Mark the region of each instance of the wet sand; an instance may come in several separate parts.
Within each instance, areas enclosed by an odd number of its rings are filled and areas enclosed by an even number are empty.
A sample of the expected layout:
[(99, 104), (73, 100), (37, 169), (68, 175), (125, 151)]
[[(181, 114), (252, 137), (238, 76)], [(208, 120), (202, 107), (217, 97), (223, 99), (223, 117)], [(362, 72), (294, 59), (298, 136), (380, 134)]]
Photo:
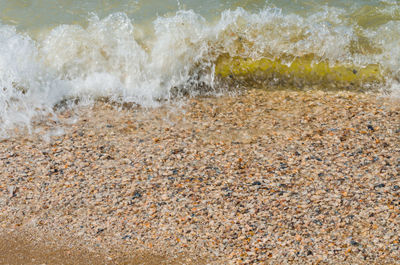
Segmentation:
[[(395, 264), (400, 262), (400, 106), (399, 101), (381, 98), (377, 95), (345, 92), (308, 92), (251, 90), (237, 96), (189, 99), (184, 102), (155, 109), (127, 108), (118, 109), (100, 103), (91, 110), (82, 110), (79, 117), (68, 111), (60, 114), (58, 125), (64, 132), (54, 130), (51, 137), (48, 121), (37, 122), (44, 132), (3, 140), (0, 145), (0, 229), (3, 234), (0, 241), (4, 264), (27, 264), (58, 263), (83, 264), (163, 264), (261, 264), (293, 263), (360, 264)], [(37, 243), (27, 245), (27, 234), (36, 234)], [(47, 248), (49, 242), (58, 246)]]
[(67, 264), (80, 265), (93, 264), (106, 264), (155, 265), (162, 264), (182, 264), (186, 258), (174, 258), (162, 256), (149, 252), (141, 252), (123, 253), (118, 249), (110, 250), (106, 250), (99, 247), (91, 246), (83, 246), (77, 242), (69, 242), (63, 238), (53, 238), (39, 231), (29, 231), (17, 229), (11, 232), (1, 234), (0, 239), (0, 264), (6, 264), (15, 265), (19, 264), (24, 265), (47, 264)]
[(85, 249), (71, 248), (67, 246), (62, 247), (49, 242), (52, 240), (45, 240), (50, 243), (45, 245), (44, 241), (37, 240), (35, 236), (24, 233), (22, 234), (16, 232), (12, 233), (3, 233), (0, 238), (0, 264), (104, 264), (107, 258), (101, 253), (92, 253)]

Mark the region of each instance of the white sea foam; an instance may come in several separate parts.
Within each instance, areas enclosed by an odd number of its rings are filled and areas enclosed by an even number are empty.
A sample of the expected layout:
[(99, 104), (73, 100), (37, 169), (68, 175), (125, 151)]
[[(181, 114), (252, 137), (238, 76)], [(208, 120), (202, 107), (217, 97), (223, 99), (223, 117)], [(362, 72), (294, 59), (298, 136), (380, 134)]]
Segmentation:
[(38, 54), (39, 52), (36, 43), (26, 35), (16, 33), (15, 27), (0, 25), (0, 120), (1, 124), (0, 129), (0, 134), (4, 134), (6, 129), (21, 125), (29, 127), (33, 117), (43, 114), (51, 113), (54, 105), (61, 100), (68, 90), (68, 85), (62, 80), (57, 78), (55, 74), (49, 69), (44, 66)]

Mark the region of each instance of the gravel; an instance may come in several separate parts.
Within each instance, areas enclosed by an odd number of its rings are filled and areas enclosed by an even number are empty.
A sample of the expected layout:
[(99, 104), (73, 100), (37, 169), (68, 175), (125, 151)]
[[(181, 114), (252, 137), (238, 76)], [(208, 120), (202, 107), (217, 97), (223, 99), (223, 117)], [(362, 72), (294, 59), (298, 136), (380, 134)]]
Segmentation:
[[(38, 121), (36, 128), (42, 128), (42, 132), (31, 134), (19, 132), (19, 136), (0, 141), (0, 232), (21, 231), (35, 231), (39, 234), (52, 235), (92, 247), (100, 247), (110, 251), (111, 260), (136, 251), (145, 251), (168, 257), (179, 255), (190, 256), (192, 261), (185, 260), (184, 264), (196, 264), (200, 258), (211, 264), (275, 264), (279, 263), (374, 264), (400, 264), (400, 133), (400, 101), (376, 95), (345, 92), (309, 92), (249, 90), (240, 95), (232, 96), (193, 98), (154, 109), (126, 108), (99, 103), (91, 109), (81, 109), (76, 123), (69, 123), (76, 118), (72, 110), (60, 113), (57, 124), (49, 126), (48, 122)], [(65, 132), (61, 135), (48, 133), (61, 128)]]

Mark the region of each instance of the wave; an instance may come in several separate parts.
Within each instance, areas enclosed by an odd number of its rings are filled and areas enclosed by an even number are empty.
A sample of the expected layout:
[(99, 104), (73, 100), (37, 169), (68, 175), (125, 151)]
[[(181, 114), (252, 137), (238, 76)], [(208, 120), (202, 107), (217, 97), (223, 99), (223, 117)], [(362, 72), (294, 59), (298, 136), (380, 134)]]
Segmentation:
[[(361, 90), (378, 89), (394, 90), (398, 87), (400, 55), (399, 40), (400, 19), (398, 5), (387, 5), (381, 10), (365, 8), (363, 15), (356, 12), (338, 8), (328, 8), (308, 16), (284, 13), (281, 9), (270, 7), (252, 13), (241, 8), (223, 11), (218, 21), (210, 21), (193, 11), (179, 11), (173, 16), (159, 17), (149, 25), (136, 24), (125, 13), (114, 13), (102, 19), (92, 14), (86, 27), (78, 25), (62, 25), (42, 31), (36, 35), (18, 32), (14, 26), (0, 24), (0, 131), (4, 136), (10, 128), (21, 126), (30, 128), (34, 118), (54, 113), (54, 108), (61, 102), (77, 99), (86, 100), (106, 98), (112, 101), (126, 102), (146, 106), (157, 106), (163, 101), (172, 99), (178, 95), (196, 95), (200, 93), (218, 91), (226, 86), (260, 86), (267, 88), (275, 85), (300, 88), (312, 87)], [(364, 18), (368, 15), (376, 20), (373, 26)]]

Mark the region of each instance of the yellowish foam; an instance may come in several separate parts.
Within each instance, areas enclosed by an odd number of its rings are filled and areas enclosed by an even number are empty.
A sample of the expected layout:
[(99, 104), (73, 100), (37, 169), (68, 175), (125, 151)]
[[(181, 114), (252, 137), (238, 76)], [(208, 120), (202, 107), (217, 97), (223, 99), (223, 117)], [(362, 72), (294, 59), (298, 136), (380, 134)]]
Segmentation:
[(224, 78), (231, 76), (236, 77), (254, 77), (267, 79), (273, 77), (278, 77), (295, 80), (302, 80), (306, 83), (316, 83), (321, 81), (332, 82), (343, 84), (356, 85), (376, 83), (382, 83), (384, 79), (380, 65), (376, 64), (371, 64), (363, 67), (352, 65), (330, 65), (327, 61), (315, 62), (310, 58), (296, 58), (289, 64), (285, 63), (280, 59), (273, 60), (265, 58), (255, 60), (246, 58), (222, 56), (217, 60), (216, 67), (216, 74)]

